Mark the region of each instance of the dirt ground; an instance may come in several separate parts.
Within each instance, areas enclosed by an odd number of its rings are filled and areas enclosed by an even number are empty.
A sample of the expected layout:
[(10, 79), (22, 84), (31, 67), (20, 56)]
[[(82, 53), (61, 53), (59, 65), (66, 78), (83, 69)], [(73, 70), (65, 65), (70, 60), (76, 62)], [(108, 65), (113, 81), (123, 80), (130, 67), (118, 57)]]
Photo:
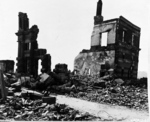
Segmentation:
[(125, 107), (120, 106), (116, 106), (101, 104), (93, 102), (90, 102), (88, 101), (75, 98), (68, 97), (63, 95), (56, 95), (57, 101), (57, 103), (64, 104), (65, 104), (73, 108), (83, 112), (89, 112), (89, 113), (98, 117), (102, 118), (102, 120), (113, 121), (129, 121), (130, 119), (130, 122), (141, 122), (141, 120), (147, 121), (145, 120), (147, 120), (149, 116), (148, 111), (138, 111), (134, 109), (130, 109)]

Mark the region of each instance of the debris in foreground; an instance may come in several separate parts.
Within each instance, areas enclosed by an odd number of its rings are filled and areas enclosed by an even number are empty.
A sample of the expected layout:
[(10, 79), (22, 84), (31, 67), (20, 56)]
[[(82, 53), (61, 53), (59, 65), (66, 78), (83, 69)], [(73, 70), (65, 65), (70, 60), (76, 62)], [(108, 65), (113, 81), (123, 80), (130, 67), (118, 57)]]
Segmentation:
[(28, 96), (28, 98), (17, 96), (13, 97), (9, 97), (4, 101), (1, 100), (0, 103), (0, 119), (3, 120), (10, 120), (29, 121), (48, 121), (52, 120), (63, 121), (71, 120), (69, 121), (84, 120), (99, 120), (100, 118), (95, 117), (87, 113), (82, 113), (69, 107), (64, 104), (57, 104), (59, 103), (53, 104), (43, 103), (42, 99), (31, 100)]
[[(11, 89), (11, 93), (9, 89), (9, 94), (11, 94), (12, 90), (15, 94), (15, 92), (19, 92), (21, 91), (21, 87), (25, 87), (30, 89), (35, 90), (42, 92), (42, 91), (46, 93), (45, 94), (49, 95), (51, 93), (61, 94), (65, 94), (70, 96), (79, 98), (84, 99), (90, 101), (107, 104), (123, 106), (140, 110), (148, 110), (148, 98), (147, 85), (142, 83), (145, 79), (138, 80), (133, 83), (137, 82), (137, 85), (131, 83), (134, 81), (125, 81), (121, 79), (116, 79), (112, 76), (110, 75), (102, 77), (96, 76), (85, 76), (69, 74), (69, 77), (66, 82), (65, 79), (63, 82), (59, 80), (56, 73), (50, 73), (52, 74), (43, 75), (45, 80), (41, 80), (40, 77), (36, 79), (35, 79), (31, 77), (26, 77), (22, 76), (18, 78), (13, 75), (9, 78), (5, 78), (5, 81), (11, 84), (6, 86)], [(14, 80), (15, 78), (16, 82)]]

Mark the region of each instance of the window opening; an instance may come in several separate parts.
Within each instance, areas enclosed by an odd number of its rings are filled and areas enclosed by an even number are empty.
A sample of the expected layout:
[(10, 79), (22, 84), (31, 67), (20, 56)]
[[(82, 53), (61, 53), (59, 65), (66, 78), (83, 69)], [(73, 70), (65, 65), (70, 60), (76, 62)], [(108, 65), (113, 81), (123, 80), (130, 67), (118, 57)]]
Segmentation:
[(134, 44), (134, 35), (132, 35), (132, 47)]
[(104, 33), (102, 33), (101, 36), (101, 46), (107, 46), (107, 39), (108, 33), (106, 32)]
[(122, 36), (122, 42), (124, 42), (125, 32), (126, 31), (123, 31)]

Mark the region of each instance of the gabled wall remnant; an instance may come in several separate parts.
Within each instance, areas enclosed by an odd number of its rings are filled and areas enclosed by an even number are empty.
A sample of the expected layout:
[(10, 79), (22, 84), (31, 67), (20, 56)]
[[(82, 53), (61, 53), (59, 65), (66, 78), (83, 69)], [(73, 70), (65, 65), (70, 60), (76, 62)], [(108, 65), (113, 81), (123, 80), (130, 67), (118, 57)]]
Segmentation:
[[(125, 79), (133, 78), (137, 78), (138, 64), (138, 60), (140, 48), (139, 49), (140, 35), (140, 31), (141, 29), (123, 17), (121, 15), (119, 18), (103, 21), (103, 17), (101, 15), (101, 10), (102, 4), (101, 0), (99, 0), (97, 7), (97, 11), (100, 11), (94, 18), (94, 26), (91, 38), (91, 46), (90, 50), (84, 50), (75, 58), (74, 65), (74, 70), (79, 74), (84, 75), (88, 74), (92, 75), (99, 74), (102, 70), (106, 70), (106, 74), (109, 69), (113, 69), (113, 70), (116, 75), (116, 77), (119, 77)], [(107, 42), (106, 46), (103, 46), (102, 44), (104, 33), (107, 33), (107, 36), (105, 40)]]
[(43, 58), (42, 67), (42, 71), (47, 72), (51, 70), (50, 65), (51, 67), (50, 59), (51, 61), (51, 58), (49, 54), (47, 56), (46, 51), (47, 53), (46, 49), (40, 49), (38, 48), (38, 44), (37, 39), (36, 41), (39, 31), (38, 27), (37, 25), (33, 25), (30, 29), (29, 26), (29, 20), (26, 13), (21, 13), (20, 11), (19, 16), (19, 29), (17, 33), (16, 34), (18, 37), (18, 54), (17, 61), (18, 59), (17, 68), (17, 72), (23, 74), (28, 75), (32, 75), (36, 77), (38, 74), (38, 60), (40, 59), (42, 60)]

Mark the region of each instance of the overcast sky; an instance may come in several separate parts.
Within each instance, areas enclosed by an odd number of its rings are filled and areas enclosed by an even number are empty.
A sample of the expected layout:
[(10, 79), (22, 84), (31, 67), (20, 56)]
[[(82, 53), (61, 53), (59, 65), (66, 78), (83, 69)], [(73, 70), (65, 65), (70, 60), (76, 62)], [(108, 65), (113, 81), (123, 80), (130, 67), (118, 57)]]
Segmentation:
[[(17, 42), (17, 37), (14, 33), (18, 31), (18, 12), (23, 12), (27, 13), (29, 19), (30, 27), (35, 24), (38, 25), (40, 31), (37, 39), (39, 44), (39, 48), (46, 48), (48, 53), (52, 56), (52, 69), (54, 68), (55, 64), (60, 63), (64, 63), (68, 64), (68, 68), (72, 70), (75, 57), (77, 56), (82, 49), (90, 49), (91, 39), (91, 35), (93, 30), (94, 22), (94, 17), (96, 13), (96, 9), (98, 0), (0, 0), (0, 46), (1, 44), (0, 51), (0, 60), (7, 59), (11, 59), (16, 61), (18, 45)], [(103, 0), (103, 5), (102, 14), (105, 20), (117, 18), (121, 15), (133, 23), (141, 28), (140, 48), (141, 48), (139, 60), (139, 71), (148, 71), (148, 37), (149, 33), (148, 22), (148, 2), (145, 0)]]

